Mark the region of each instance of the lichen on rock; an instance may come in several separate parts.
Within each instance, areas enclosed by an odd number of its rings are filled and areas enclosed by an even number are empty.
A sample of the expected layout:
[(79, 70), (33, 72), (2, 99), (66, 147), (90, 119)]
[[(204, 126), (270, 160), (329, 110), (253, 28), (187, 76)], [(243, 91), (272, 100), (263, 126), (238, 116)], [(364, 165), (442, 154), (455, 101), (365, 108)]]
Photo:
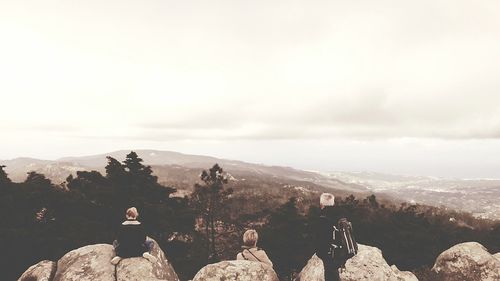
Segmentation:
[(138, 257), (123, 259), (115, 266), (109, 262), (115, 255), (113, 246), (108, 244), (102, 244), (90, 245), (73, 250), (64, 255), (57, 263), (49, 261), (43, 261), (31, 267), (22, 275), (18, 281), (25, 281), (29, 278), (40, 281), (139, 281), (179, 281), (177, 274), (156, 241), (153, 240), (153, 247), (151, 254), (156, 257), (157, 261), (153, 263), (142, 257)]
[(240, 260), (233, 260), (231, 261), (224, 261), (217, 263), (208, 265), (204, 267), (197, 273), (193, 279), (193, 281), (264, 281), (279, 281), (277, 276), (273, 269), (269, 266), (259, 262)]
[(474, 281), (496, 281), (500, 280), (500, 260), (496, 257), (488, 252), (482, 245), (476, 242), (466, 242), (454, 246), (440, 254), (436, 260), (432, 270), (437, 276), (438, 279), (444, 281), (461, 281), (465, 280)]
[[(340, 275), (342, 281), (357, 281), (361, 280), (380, 281), (419, 281), (413, 273), (406, 271), (401, 271), (395, 266), (389, 266), (383, 257), (381, 251), (377, 248), (359, 244), (359, 251), (357, 255), (347, 261), (345, 268)], [(324, 281), (324, 268), (322, 260), (315, 255), (313, 255), (301, 272), (296, 280), (297, 281)]]
[(50, 281), (52, 280), (56, 270), (56, 263), (52, 261), (44, 260), (28, 268), (21, 276), (18, 280), (19, 281), (37, 280), (38, 281)]

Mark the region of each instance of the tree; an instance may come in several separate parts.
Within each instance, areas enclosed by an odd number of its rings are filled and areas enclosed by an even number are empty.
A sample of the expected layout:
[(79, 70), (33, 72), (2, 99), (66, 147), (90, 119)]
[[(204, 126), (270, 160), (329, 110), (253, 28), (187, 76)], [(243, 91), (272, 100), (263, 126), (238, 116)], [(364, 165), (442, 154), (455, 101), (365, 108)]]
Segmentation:
[(68, 183), (68, 187), (71, 189), (79, 189), (83, 191), (90, 188), (94, 189), (98, 186), (105, 185), (106, 183), (106, 178), (102, 176), (100, 172), (93, 170), (91, 171), (76, 171), (77, 176), (75, 179), (71, 174), (66, 180)]
[(52, 187), (52, 184), (50, 180), (45, 177), (45, 175), (41, 174), (38, 173), (34, 171), (31, 171), (27, 173), (28, 175), (25, 181), (23, 182), (29, 185), (47, 187)]
[(152, 171), (151, 166), (146, 166), (142, 164), (143, 160), (138, 156), (136, 152), (132, 151), (126, 156), (126, 158), (123, 162), (126, 171), (128, 171), (131, 182), (146, 184), (157, 184), (157, 177), (152, 175)]
[(261, 245), (269, 252), (271, 260), (273, 260), (275, 270), (283, 280), (291, 280), (293, 273), (301, 270), (313, 252), (312, 239), (309, 235), (309, 231), (306, 218), (300, 214), (297, 204), (297, 199), (292, 197), (285, 203), (272, 212), (268, 222), (260, 232), (261, 236)]
[(195, 188), (191, 198), (194, 206), (204, 222), (207, 254), (207, 259), (210, 261), (216, 261), (218, 255), (216, 247), (216, 237), (218, 230), (217, 222), (222, 222), (224, 204), (229, 198), (233, 191), (232, 189), (224, 189), (224, 185), (228, 182), (227, 174), (224, 173), (222, 168), (217, 163), (207, 171), (204, 169), (199, 178), (203, 181), (203, 185), (195, 184), (194, 188)]
[(119, 161), (114, 158), (110, 156), (107, 156), (108, 163), (106, 167), (105, 168), (106, 172), (106, 176), (110, 181), (114, 183), (119, 184), (126, 181), (127, 179), (127, 173), (125, 169), (125, 166), (120, 163)]
[(0, 166), (0, 186), (2, 186), (7, 185), (11, 183), (11, 181), (7, 174), (4, 170), (4, 168), (7, 166), (1, 165)]
[(375, 195), (373, 194), (371, 195), (366, 198), (367, 202), (368, 203), (370, 207), (374, 208), (378, 208), (379, 207), (379, 203), (378, 203)]
[(353, 207), (357, 206), (359, 203), (359, 202), (354, 195), (350, 194), (352, 195), (350, 195), (344, 199), (343, 204), (346, 205)]

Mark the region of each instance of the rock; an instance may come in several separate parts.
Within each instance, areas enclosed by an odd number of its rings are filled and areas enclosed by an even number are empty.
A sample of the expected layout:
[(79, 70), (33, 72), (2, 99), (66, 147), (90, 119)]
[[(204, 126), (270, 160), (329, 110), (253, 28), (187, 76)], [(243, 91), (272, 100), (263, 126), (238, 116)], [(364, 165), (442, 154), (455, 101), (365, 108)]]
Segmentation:
[(156, 257), (157, 261), (153, 264), (144, 258), (140, 257), (130, 258), (121, 260), (117, 266), (117, 281), (128, 281), (139, 280), (150, 281), (157, 280), (180, 281), (176, 273), (159, 246), (153, 239), (153, 247), (151, 254)]
[(153, 240), (153, 248), (151, 253), (157, 260), (154, 264), (142, 257), (129, 258), (121, 260), (116, 267), (109, 262), (115, 255), (113, 246), (108, 244), (99, 244), (86, 246), (69, 252), (66, 254), (56, 263), (49, 261), (44, 261), (32, 266), (22, 275), (18, 281), (29, 281), (33, 280), (44, 281), (137, 281), (179, 281), (178, 277), (168, 260), (156, 241)]
[(468, 242), (456, 245), (440, 254), (437, 259), (432, 270), (438, 277), (439, 280), (448, 281), (468, 280), (471, 281), (496, 281), (500, 280), (500, 260), (492, 255), (480, 244), (476, 242)]
[(196, 274), (192, 281), (264, 281), (280, 281), (274, 271), (270, 266), (257, 262), (242, 260), (233, 260), (231, 261), (225, 261), (205, 266)]
[(113, 246), (108, 244), (98, 244), (96, 245), (90, 245), (71, 251), (66, 254), (58, 261), (56, 274), (53, 280), (56, 281), (93, 281), (97, 280), (104, 281), (115, 281), (115, 267), (109, 262), (115, 255)]
[(377, 248), (363, 245), (359, 245), (359, 251), (357, 255), (346, 262), (346, 270), (341, 275), (341, 281), (369, 280), (406, 281), (419, 281), (413, 273), (406, 271), (401, 271), (395, 266), (389, 266), (383, 257), (381, 250)]
[[(368, 280), (375, 281), (419, 281), (413, 273), (405, 271), (401, 271), (395, 266), (389, 266), (382, 256), (382, 252), (377, 248), (359, 244), (359, 251), (356, 256), (348, 260), (345, 270), (340, 275), (342, 281)], [(301, 272), (296, 280), (297, 281), (324, 281), (324, 269), (322, 260), (315, 255), (313, 255)]]
[(396, 265), (391, 265), (391, 268), (398, 278), (395, 280), (398, 280), (418, 281), (417, 277), (411, 272), (409, 271), (401, 271), (398, 269)]
[(319, 281), (324, 281), (324, 269), (322, 260), (315, 255), (313, 255), (309, 260), (305, 267), (302, 270), (298, 276), (295, 281), (306, 281), (310, 280)]
[(56, 263), (52, 261), (44, 260), (28, 268), (21, 276), (18, 280), (19, 281), (27, 281), (31, 280), (42, 281), (48, 281), (52, 280), (56, 270)]
[(499, 260), (500, 260), (500, 252), (493, 255), (493, 256)]

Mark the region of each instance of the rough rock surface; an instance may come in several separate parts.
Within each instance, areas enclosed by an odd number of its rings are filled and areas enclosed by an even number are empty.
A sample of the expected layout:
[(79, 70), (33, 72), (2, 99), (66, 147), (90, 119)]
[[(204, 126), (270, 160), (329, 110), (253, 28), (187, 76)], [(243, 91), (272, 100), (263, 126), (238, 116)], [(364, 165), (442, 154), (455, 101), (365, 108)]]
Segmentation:
[(460, 244), (454, 246), (440, 254), (437, 259), (432, 270), (437, 276), (439, 280), (448, 281), (468, 280), (471, 281), (496, 281), (500, 280), (500, 260), (492, 255), (480, 244), (476, 242), (469, 242)]
[(90, 245), (71, 251), (66, 254), (58, 261), (56, 274), (53, 280), (56, 281), (92, 281), (96, 280), (109, 281), (115, 281), (115, 267), (109, 262), (115, 254), (112, 246), (108, 244), (97, 244), (95, 245)]
[(499, 260), (500, 260), (500, 252), (493, 255), (493, 256)]
[(18, 280), (19, 281), (35, 280), (40, 281), (51, 281), (55, 273), (56, 267), (56, 263), (52, 261), (44, 260), (28, 268), (21, 276)]
[(270, 266), (257, 262), (241, 260), (234, 260), (232, 261), (225, 261), (205, 266), (199, 271), (193, 279), (193, 281), (258, 281), (278, 281), (278, 277), (274, 271)]
[(180, 281), (176, 273), (159, 246), (156, 241), (152, 240), (154, 242), (151, 254), (157, 258), (157, 260), (154, 264), (141, 257), (131, 258), (121, 260), (117, 267), (116, 274), (117, 272), (117, 281), (128, 281), (139, 280), (136, 278), (141, 277), (140, 280), (148, 281), (159, 280)]
[(86, 246), (69, 252), (62, 257), (57, 263), (46, 261), (41, 262), (29, 268), (21, 277), (18, 281), (25, 281), (23, 278), (33, 277), (40, 281), (114, 281), (179, 281), (178, 277), (173, 268), (166, 258), (164, 253), (156, 242), (152, 240), (154, 245), (151, 254), (158, 259), (154, 264), (141, 257), (122, 259), (116, 267), (109, 262), (115, 255), (113, 246), (108, 244), (99, 244)]
[[(347, 261), (345, 270), (341, 274), (341, 280), (344, 281), (366, 280), (377, 281), (419, 281), (413, 273), (398, 270), (396, 266), (389, 266), (382, 256), (382, 252), (377, 248), (359, 244), (359, 254)], [(324, 281), (324, 269), (322, 259), (321, 261), (315, 254), (308, 262), (299, 275), (296, 281)]]

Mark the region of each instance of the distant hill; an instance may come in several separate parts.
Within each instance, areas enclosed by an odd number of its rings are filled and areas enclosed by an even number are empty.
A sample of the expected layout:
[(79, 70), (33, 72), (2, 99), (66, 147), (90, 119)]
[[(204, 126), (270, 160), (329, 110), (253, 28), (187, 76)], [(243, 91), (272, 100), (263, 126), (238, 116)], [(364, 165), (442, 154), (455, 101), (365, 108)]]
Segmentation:
[[(135, 150), (147, 165), (151, 165), (155, 174), (161, 183), (179, 189), (179, 195), (186, 195), (191, 191), (194, 183), (198, 181), (200, 172), (217, 163), (233, 176), (232, 185), (237, 188), (264, 188), (278, 190), (285, 188), (303, 192), (313, 191), (317, 192), (330, 191), (341, 196), (355, 194), (359, 197), (373, 193), (382, 198), (387, 198), (396, 202), (406, 201), (412, 203), (417, 203), (469, 212), (478, 217), (493, 219), (500, 219), (500, 180), (470, 180), (400, 175), (394, 175), (370, 172), (315, 172), (296, 169), (290, 167), (272, 166), (218, 158), (209, 156), (185, 154), (171, 151), (147, 150)], [(52, 161), (30, 158), (18, 158), (11, 160), (0, 161), (0, 163), (7, 166), (6, 170), (12, 180), (19, 182), (25, 180), (27, 171), (36, 171), (44, 174), (56, 184), (63, 183), (69, 174), (75, 175), (76, 171), (95, 170), (105, 173), (104, 168), (107, 163), (106, 156), (110, 156), (120, 161), (124, 160), (130, 150), (121, 150), (103, 154), (78, 157), (66, 157)]]
[(44, 160), (32, 158), (18, 158), (11, 160), (0, 160), (0, 164), (5, 165), (7, 169), (5, 169), (9, 176), (13, 181), (20, 182), (26, 180), (27, 172), (34, 171), (44, 174), (56, 184), (64, 181), (69, 174), (74, 174), (78, 171), (83, 170), (89, 170), (91, 167), (85, 167), (78, 164), (58, 161)]
[[(197, 180), (201, 170), (210, 168), (213, 164), (218, 163), (237, 180), (250, 181), (258, 181), (262, 184), (266, 181), (275, 181), (280, 182), (284, 185), (293, 183), (310, 187), (316, 190), (333, 188), (338, 191), (356, 193), (369, 191), (365, 188), (356, 184), (347, 184), (334, 178), (325, 176), (315, 172), (305, 171), (287, 167), (262, 165), (232, 160), (222, 159), (210, 156), (192, 155), (169, 151), (149, 150), (134, 150), (144, 161), (146, 165), (151, 165), (160, 182), (182, 189), (190, 189)], [(76, 171), (93, 170), (103, 172), (107, 162), (106, 156), (110, 156), (120, 161), (124, 160), (130, 150), (123, 150), (103, 154), (78, 157), (67, 157), (52, 161), (30, 158), (18, 158), (11, 160), (0, 161), (5, 166), (10, 178), (15, 181), (23, 181), (26, 177), (26, 173), (30, 171), (36, 171), (44, 174), (56, 184), (63, 182), (69, 174), (75, 175)]]
[[(214, 157), (197, 155), (192, 155), (169, 151), (149, 150), (134, 150), (144, 161), (147, 165), (165, 165), (172, 164), (190, 167), (205, 167), (207, 163), (214, 163), (218, 161), (222, 163), (239, 163), (246, 164), (244, 162), (220, 159)], [(131, 151), (129, 150), (121, 150), (108, 153), (88, 156), (76, 157), (67, 157), (56, 160), (58, 162), (67, 162), (88, 167), (103, 167), (107, 164), (106, 156), (110, 156), (120, 161), (124, 160), (126, 155)]]

